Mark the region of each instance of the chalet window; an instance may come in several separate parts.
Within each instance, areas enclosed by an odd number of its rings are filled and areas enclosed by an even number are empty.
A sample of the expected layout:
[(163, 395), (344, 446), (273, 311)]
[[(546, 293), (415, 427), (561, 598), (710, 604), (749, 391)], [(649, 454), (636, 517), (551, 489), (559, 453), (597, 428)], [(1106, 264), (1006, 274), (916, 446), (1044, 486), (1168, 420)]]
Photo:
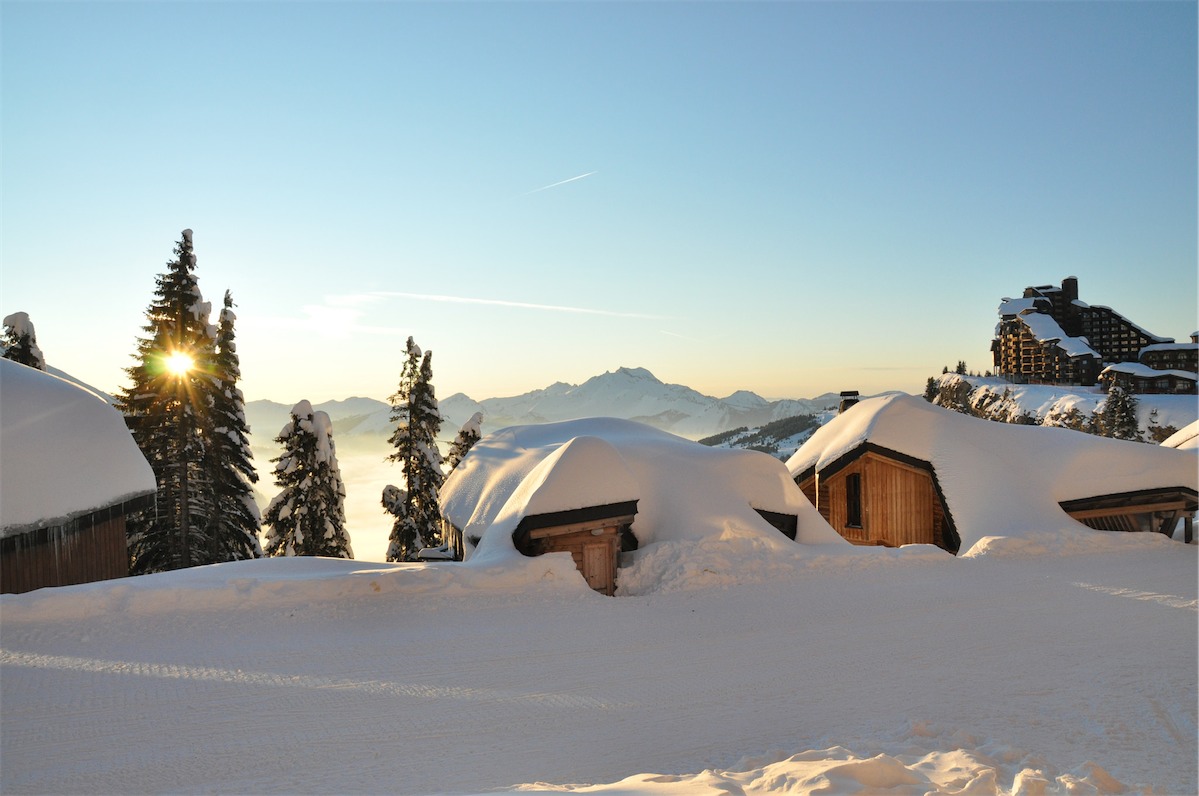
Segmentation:
[(861, 498), (861, 473), (851, 473), (846, 478), (846, 523), (847, 527), (862, 528)]

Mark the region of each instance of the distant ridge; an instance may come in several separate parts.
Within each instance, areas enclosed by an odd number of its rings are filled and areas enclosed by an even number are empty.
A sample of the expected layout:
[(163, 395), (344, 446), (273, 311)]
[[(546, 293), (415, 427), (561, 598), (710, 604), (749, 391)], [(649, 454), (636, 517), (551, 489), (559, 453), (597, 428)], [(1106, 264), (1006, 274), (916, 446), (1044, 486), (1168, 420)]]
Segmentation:
[[(797, 415), (814, 415), (836, 406), (839, 396), (831, 392), (809, 399), (786, 399), (770, 401), (750, 391), (739, 390), (724, 398), (709, 397), (685, 385), (664, 383), (643, 367), (624, 367), (592, 377), (578, 386), (560, 382), (516, 396), (476, 400), (459, 392), (439, 401), (444, 418), (442, 436), (448, 441), (474, 412), (484, 412), (484, 433), (512, 425), (534, 424), (603, 416), (631, 419), (693, 440), (741, 427), (755, 427)], [(354, 397), (313, 406), (330, 414), (336, 435), (389, 435), (392, 429), (389, 405), (373, 398)], [(246, 404), (247, 417), (256, 446), (267, 446), (286, 422), (290, 406), (260, 399)]]

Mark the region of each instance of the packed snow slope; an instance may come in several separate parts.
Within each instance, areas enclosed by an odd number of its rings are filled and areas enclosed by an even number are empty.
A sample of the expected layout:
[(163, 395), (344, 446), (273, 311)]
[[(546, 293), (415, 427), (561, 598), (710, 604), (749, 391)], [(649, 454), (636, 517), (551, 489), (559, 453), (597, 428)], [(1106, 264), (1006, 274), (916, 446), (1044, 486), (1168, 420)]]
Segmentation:
[(0, 495), (0, 537), (50, 525), (156, 491), (155, 475), (130, 434), (122, 416), (100, 396), (62, 378), (0, 358)]
[(800, 544), (779, 550), (730, 548), (723, 561), (700, 550), (675, 560), (690, 576), (636, 597), (604, 597), (589, 590), (563, 553), (485, 569), (456, 564), (386, 566), (327, 559), (271, 558), (0, 598), (0, 791), (18, 793), (330, 793), (451, 794), (572, 791), (629, 796), (719, 794), (1047, 794), (1196, 792), (1196, 548), (1156, 535), (1078, 531), (997, 540), (978, 554), (957, 558), (930, 548), (828, 548), (817, 556)]
[(761, 452), (711, 448), (635, 422), (611, 418), (589, 419), (502, 429), (481, 439), (446, 480), (440, 494), (441, 513), (463, 532), (469, 562), (477, 538), (480, 556), (518, 556), (511, 537), (522, 517), (638, 500), (632, 531), (639, 541), (641, 558), (657, 544), (739, 540), (752, 545), (780, 546), (794, 544), (763, 519), (755, 509), (798, 517), (796, 541), (811, 544), (847, 545), (814, 509), (778, 460)]
[(1180, 487), (1199, 488), (1199, 476), (1193, 455), (1166, 447), (1100, 437), (1062, 428), (1015, 425), (970, 417), (907, 395), (893, 395), (861, 401), (819, 429), (786, 464), (792, 475), (800, 475), (815, 468), (817, 473), (867, 442), (931, 463), (965, 551), (993, 536), (1016, 536), (1083, 527), (1061, 510), (1060, 502), (1148, 489)]

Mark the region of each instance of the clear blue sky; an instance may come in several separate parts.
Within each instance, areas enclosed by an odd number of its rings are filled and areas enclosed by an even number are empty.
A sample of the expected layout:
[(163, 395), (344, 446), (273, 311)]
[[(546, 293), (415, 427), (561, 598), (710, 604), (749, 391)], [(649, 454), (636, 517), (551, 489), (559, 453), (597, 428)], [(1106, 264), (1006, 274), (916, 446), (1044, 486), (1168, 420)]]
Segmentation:
[(246, 396), (290, 402), (393, 392), (407, 335), (433, 352), (438, 394), (509, 395), (630, 365), (718, 396), (744, 387), (770, 397), (805, 397), (829, 390), (920, 390), (926, 377), (961, 359), (984, 370), (1000, 298), (1076, 274), (1084, 301), (1112, 306), (1155, 333), (1183, 339), (1196, 328), (1196, 3), (1171, 3), (243, 3), (2, 3), (2, 313), (28, 311), (49, 362), (107, 391), (120, 387), (158, 274), (185, 226), (194, 229), (201, 288), (214, 303), (234, 291)]

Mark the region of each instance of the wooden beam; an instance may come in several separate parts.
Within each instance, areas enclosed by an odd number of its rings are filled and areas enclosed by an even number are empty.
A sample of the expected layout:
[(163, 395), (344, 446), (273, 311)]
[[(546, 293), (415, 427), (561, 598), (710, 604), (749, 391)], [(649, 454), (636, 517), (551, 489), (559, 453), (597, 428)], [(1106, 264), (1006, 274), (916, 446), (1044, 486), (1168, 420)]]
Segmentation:
[(618, 517), (605, 518), (583, 522), (535, 529), (528, 532), (528, 539), (538, 539), (596, 530), (611, 529), (614, 534), (622, 526), (633, 522), (635, 515), (626, 515)]
[(1096, 517), (1149, 513), (1185, 510), (1188, 505), (1186, 501), (1174, 501), (1167, 503), (1157, 503), (1100, 508), (1083, 510), (1067, 511), (1070, 516), (1078, 520)]

